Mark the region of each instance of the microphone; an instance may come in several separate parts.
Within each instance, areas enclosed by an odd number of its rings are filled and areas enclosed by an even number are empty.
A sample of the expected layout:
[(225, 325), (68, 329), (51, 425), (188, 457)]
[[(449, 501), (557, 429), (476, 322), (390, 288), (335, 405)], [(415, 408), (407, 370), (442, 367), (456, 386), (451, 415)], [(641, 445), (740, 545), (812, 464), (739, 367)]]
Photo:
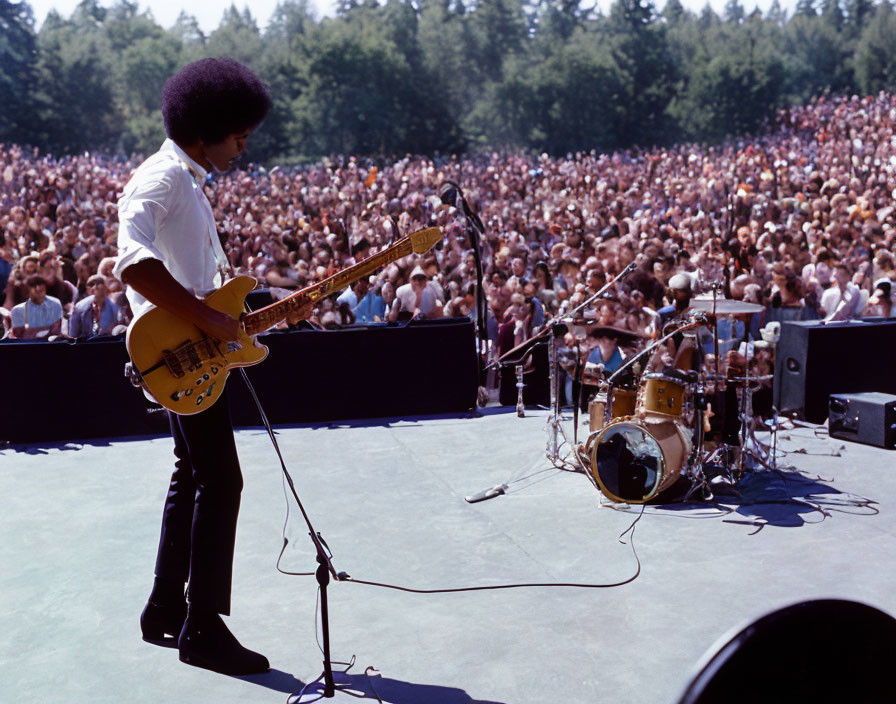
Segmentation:
[(439, 198), (443, 204), (451, 206), (456, 206), (457, 200), (460, 190), (455, 183), (449, 180), (444, 181), (439, 190)]
[(506, 493), (508, 486), (507, 484), (501, 484), (486, 490), (484, 490), (470, 496), (465, 496), (465, 501), (469, 503), (475, 503), (490, 499)]

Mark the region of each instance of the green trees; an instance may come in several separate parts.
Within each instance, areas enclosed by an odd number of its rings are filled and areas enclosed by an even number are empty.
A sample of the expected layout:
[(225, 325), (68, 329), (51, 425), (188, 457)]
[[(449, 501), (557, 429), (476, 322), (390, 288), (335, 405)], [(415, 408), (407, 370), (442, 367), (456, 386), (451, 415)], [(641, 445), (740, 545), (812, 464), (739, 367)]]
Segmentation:
[(661, 144), (683, 139), (714, 141), (759, 127), (776, 109), (823, 92), (868, 92), (896, 88), (896, 13), (887, 0), (801, 0), (791, 17), (774, 1), (765, 16), (739, 0), (728, 0), (721, 17), (708, 6), (696, 14), (674, 0), (659, 8), (649, 0), (615, 0), (604, 15), (594, 3), (577, 0), (342, 0), (334, 18), (317, 18), (312, 0), (281, 0), (267, 26), (261, 28), (249, 10), (230, 5), (217, 28), (206, 36), (192, 16), (183, 12), (172, 27), (163, 28), (134, 0), (116, 0), (110, 7), (98, 0), (82, 0), (68, 19), (52, 11), (37, 32), (28, 3), (0, 0), (0, 140), (29, 143), (61, 153), (100, 148), (124, 154), (154, 150), (164, 136), (158, 107), (165, 79), (185, 63), (207, 56), (231, 55), (253, 67), (271, 86), (275, 106), (251, 144), (251, 159), (292, 161), (336, 153), (384, 156), (489, 147), (515, 147), (558, 153)]
[(33, 103), (31, 94), (36, 84), (38, 58), (33, 13), (26, 3), (0, 0), (0, 96), (0, 141), (34, 141), (35, 136), (31, 128), (33, 117)]
[(864, 27), (859, 38), (855, 56), (855, 70), (857, 83), (862, 93), (872, 93), (882, 90), (892, 90), (896, 89), (896, 24), (896, 13), (889, 2), (882, 2), (876, 9), (871, 19)]

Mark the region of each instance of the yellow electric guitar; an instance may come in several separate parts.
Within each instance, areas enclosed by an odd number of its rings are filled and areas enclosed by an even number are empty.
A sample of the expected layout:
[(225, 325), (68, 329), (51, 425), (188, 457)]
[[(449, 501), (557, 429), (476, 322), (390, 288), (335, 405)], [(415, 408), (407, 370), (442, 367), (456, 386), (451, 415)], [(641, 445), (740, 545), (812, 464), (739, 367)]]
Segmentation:
[(191, 415), (211, 407), (222, 393), (230, 369), (258, 364), (267, 357), (269, 350), (254, 337), (274, 326), (309, 303), (320, 299), (396, 260), (414, 253), (424, 253), (442, 239), (440, 228), (427, 228), (402, 238), (383, 251), (270, 305), (253, 312), (245, 313), (245, 297), (257, 284), (253, 277), (239, 275), (205, 298), (206, 305), (240, 319), (241, 327), (238, 342), (223, 342), (208, 336), (195, 326), (161, 307), (151, 309), (134, 321), (127, 334), (126, 343), (131, 362), (126, 371), (133, 384), (143, 387), (164, 407), (178, 414)]

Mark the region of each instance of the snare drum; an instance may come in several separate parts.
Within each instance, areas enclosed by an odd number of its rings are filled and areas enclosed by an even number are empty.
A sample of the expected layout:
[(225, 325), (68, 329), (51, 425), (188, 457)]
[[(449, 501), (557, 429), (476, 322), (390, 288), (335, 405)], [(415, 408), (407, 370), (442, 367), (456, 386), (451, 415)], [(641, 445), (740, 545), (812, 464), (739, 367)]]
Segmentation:
[[(634, 415), (636, 406), (637, 392), (631, 389), (619, 388), (614, 388), (612, 392), (612, 398), (611, 419)], [(605, 393), (597, 393), (588, 405), (589, 417), (589, 429), (592, 433), (604, 427), (605, 423), (607, 398)]]
[(683, 414), (685, 397), (685, 385), (682, 381), (660, 373), (646, 374), (642, 383), (638, 407), (638, 412), (642, 411), (670, 416), (678, 418)]

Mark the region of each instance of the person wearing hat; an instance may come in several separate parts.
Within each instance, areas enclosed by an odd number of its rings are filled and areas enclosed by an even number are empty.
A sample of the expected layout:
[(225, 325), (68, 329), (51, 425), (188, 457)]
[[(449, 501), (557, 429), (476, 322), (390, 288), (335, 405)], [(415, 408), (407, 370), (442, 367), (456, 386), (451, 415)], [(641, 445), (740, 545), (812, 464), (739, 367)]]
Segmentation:
[(659, 318), (660, 330), (671, 320), (682, 317), (687, 310), (693, 296), (692, 283), (692, 279), (688, 274), (682, 273), (677, 273), (669, 279), (669, 285), (671, 304), (661, 308), (657, 312)]
[(596, 345), (587, 358), (588, 363), (602, 366), (605, 375), (611, 374), (619, 369), (624, 364), (624, 358), (619, 347), (620, 339), (620, 333), (627, 333), (613, 327), (597, 326), (589, 332), (589, 337), (595, 341)]
[(428, 278), (421, 266), (417, 265), (412, 271), (410, 277), (410, 282), (399, 287), (396, 291), (396, 298), (389, 316), (389, 320), (409, 320), (415, 317), (430, 317), (435, 313), (437, 303), (435, 294), (428, 284)]

